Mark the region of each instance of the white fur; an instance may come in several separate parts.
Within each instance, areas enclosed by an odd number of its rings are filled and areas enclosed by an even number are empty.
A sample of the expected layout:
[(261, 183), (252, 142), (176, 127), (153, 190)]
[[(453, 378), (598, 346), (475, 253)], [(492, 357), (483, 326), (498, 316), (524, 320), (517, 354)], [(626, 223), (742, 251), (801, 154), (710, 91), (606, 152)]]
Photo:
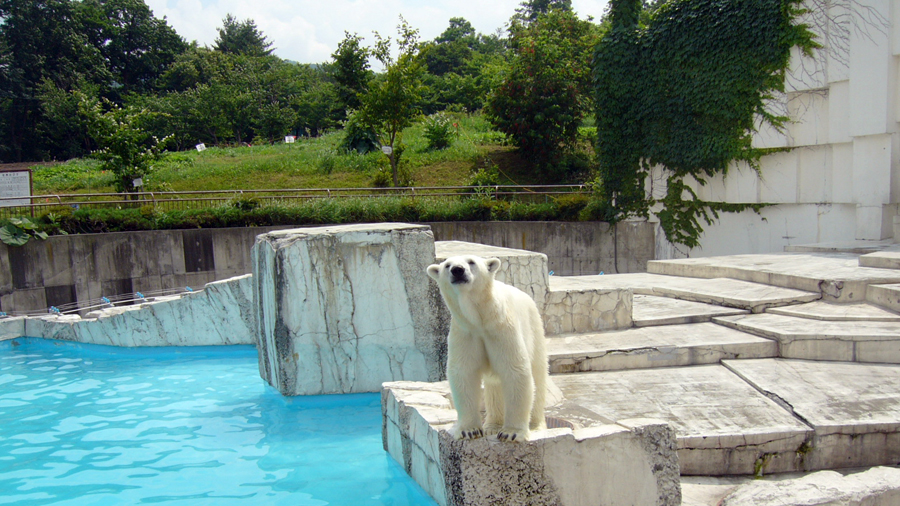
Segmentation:
[[(484, 259), (476, 256), (457, 256), (427, 267), (427, 274), (438, 283), (441, 293), (451, 312), (451, 322), (448, 340), (448, 357), (447, 374), (458, 418), (454, 435), (459, 439), (471, 439), (496, 433), (500, 440), (523, 441), (528, 439), (530, 430), (545, 429), (544, 409), (548, 369), (542, 321), (535, 302), (522, 291), (494, 279), (501, 264), (497, 258)], [(482, 424), (480, 409), (483, 395), (487, 416)]]

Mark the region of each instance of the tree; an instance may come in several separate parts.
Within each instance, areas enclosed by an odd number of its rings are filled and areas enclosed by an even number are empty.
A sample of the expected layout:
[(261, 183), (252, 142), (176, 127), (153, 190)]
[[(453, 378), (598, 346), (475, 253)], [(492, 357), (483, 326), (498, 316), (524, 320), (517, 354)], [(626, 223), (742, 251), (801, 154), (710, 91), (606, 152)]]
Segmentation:
[(399, 163), (403, 149), (402, 138), (403, 129), (412, 125), (414, 121), (421, 113), (420, 103), (423, 91), (422, 78), (424, 70), (418, 49), (418, 30), (412, 29), (401, 16), (398, 28), (398, 37), (399, 54), (396, 60), (391, 56), (391, 41), (375, 34), (376, 44), (372, 54), (385, 68), (385, 72), (371, 82), (368, 90), (360, 97), (361, 103), (360, 113), (363, 123), (374, 129), (382, 145), (387, 147), (386, 151), (391, 167), (393, 186), (399, 186)]
[(595, 26), (588, 21), (579, 20), (570, 10), (554, 9), (527, 25), (513, 30), (510, 45), (514, 50), (505, 79), (492, 95), (487, 105), (488, 117), (496, 128), (508, 135), (525, 156), (536, 161), (539, 167), (546, 169), (564, 153), (573, 147), (577, 138), (577, 129), (584, 115), (590, 111), (590, 57), (599, 35)]
[(359, 95), (365, 92), (368, 81), (371, 79), (372, 73), (369, 68), (368, 59), (370, 55), (369, 49), (361, 45), (362, 38), (357, 35), (345, 32), (345, 37), (339, 44), (337, 49), (332, 55), (333, 62), (330, 67), (331, 76), (335, 80), (338, 97), (345, 110), (356, 109), (360, 107)]
[(553, 10), (572, 11), (571, 0), (524, 0), (516, 10), (516, 14), (513, 16), (514, 21), (518, 21), (529, 24), (537, 20), (542, 15), (548, 14)]
[(272, 45), (257, 27), (253, 19), (247, 19), (239, 22), (230, 12), (223, 20), (223, 27), (218, 29), (218, 35), (214, 45), (214, 49), (223, 53), (238, 54), (253, 56), (269, 56), (273, 51)]

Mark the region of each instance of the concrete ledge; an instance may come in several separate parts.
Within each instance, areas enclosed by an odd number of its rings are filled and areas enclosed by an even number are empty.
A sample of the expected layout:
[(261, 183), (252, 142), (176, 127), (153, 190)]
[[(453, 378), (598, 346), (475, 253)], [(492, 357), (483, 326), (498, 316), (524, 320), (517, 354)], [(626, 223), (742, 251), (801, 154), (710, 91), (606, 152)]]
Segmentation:
[(203, 290), (172, 297), (162, 297), (146, 303), (94, 311), (84, 318), (77, 315), (51, 315), (24, 319), (24, 336), (64, 340), (92, 344), (132, 347), (233, 345), (238, 344), (255, 344), (251, 293), (251, 275), (206, 284)]
[(441, 505), (470, 506), (489, 504), (497, 505), (674, 506), (681, 503), (678, 460), (675, 450), (675, 433), (667, 424), (654, 420), (639, 419), (582, 429), (558, 428), (532, 433), (532, 440), (523, 444), (498, 442), (494, 436), (471, 441), (455, 441), (446, 429), (452, 426), (457, 416), (448, 399), (449, 389), (446, 383), (393, 382), (384, 384), (382, 393), (384, 449)]
[(26, 317), (9, 317), (7, 318), (0, 319), (0, 341), (19, 338), (25, 336), (26, 321)]
[(633, 292), (629, 289), (585, 288), (587, 289), (556, 289), (549, 291), (543, 313), (546, 336), (567, 333), (593, 332), (628, 328), (632, 326)]

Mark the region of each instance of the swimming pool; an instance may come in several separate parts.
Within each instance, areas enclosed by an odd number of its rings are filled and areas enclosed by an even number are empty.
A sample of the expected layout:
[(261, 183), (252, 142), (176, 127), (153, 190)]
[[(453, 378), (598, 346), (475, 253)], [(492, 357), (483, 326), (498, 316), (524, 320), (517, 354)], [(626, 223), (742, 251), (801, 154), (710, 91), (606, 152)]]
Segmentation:
[(80, 504), (255, 505), (435, 505), (434, 501), (382, 450), (380, 395), (370, 394), (286, 398), (259, 378), (255, 348), (249, 346), (128, 349), (29, 338), (0, 342), (0, 505)]

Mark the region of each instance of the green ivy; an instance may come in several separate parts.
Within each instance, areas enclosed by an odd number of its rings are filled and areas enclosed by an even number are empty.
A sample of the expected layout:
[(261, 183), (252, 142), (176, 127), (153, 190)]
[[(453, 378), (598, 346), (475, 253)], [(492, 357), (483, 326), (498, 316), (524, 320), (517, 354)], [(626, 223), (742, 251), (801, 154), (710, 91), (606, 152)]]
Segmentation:
[[(808, 55), (818, 46), (810, 29), (797, 20), (803, 12), (800, 0), (669, 0), (650, 15), (646, 26), (639, 26), (641, 0), (610, 0), (611, 30), (597, 46), (594, 62), (595, 103), (597, 114), (597, 146), (601, 191), (611, 205), (606, 214), (613, 221), (629, 215), (648, 216), (652, 205), (663, 204), (663, 210), (656, 213), (669, 242), (696, 248), (703, 229), (700, 220), (710, 225), (719, 213), (761, 208), (759, 204), (730, 204), (702, 201), (685, 181), (696, 180), (701, 186), (714, 176), (727, 173), (730, 163), (742, 160), (758, 171), (762, 150), (752, 148), (751, 142), (757, 117), (781, 130), (788, 118), (771, 114), (764, 105), (777, 92), (784, 91), (784, 82), (793, 46)], [(652, 166), (664, 166), (668, 182), (666, 197), (655, 199), (644, 190)]]

